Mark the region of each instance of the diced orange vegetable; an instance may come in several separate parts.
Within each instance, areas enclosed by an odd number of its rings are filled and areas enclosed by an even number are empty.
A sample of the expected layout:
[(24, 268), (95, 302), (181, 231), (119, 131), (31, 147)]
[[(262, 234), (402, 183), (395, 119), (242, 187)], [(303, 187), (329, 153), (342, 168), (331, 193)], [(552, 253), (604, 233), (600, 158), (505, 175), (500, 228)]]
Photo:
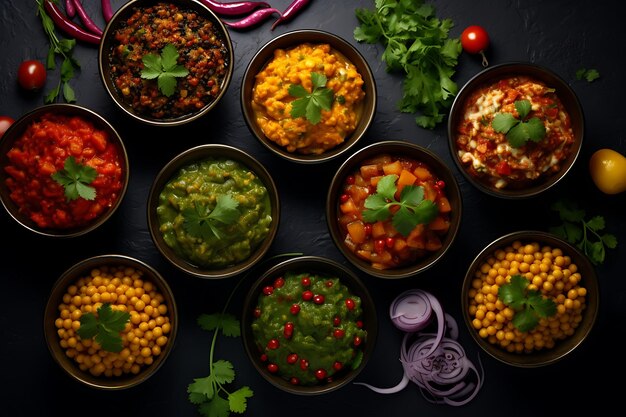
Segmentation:
[(431, 184), (432, 183), (426, 182), (422, 184), (422, 185), (424, 189), (424, 199), (429, 200), (434, 202), (436, 200), (437, 196), (437, 192)]
[(385, 224), (381, 221), (377, 221), (379, 222), (374, 223), (372, 227), (372, 235), (374, 238), (378, 238), (386, 235)]
[(340, 209), (342, 213), (353, 213), (357, 211), (358, 210), (352, 199), (350, 198), (344, 203), (340, 205)]
[(418, 178), (423, 181), (430, 179), (432, 176), (431, 172), (426, 168), (422, 166), (418, 166), (413, 170), (413, 174)]
[(383, 176), (375, 176), (370, 179), (370, 182), (372, 186), (377, 186), (378, 183)]
[(428, 233), (426, 237), (426, 246), (425, 244), (426, 249), (430, 251), (434, 251), (439, 250), (442, 246), (441, 240), (439, 238), (436, 234), (432, 233)]
[(360, 172), (364, 179), (368, 179), (374, 176), (380, 175), (379, 171), (378, 166), (374, 164), (375, 165), (365, 165), (360, 167)]
[(368, 164), (373, 164), (381, 166), (390, 163), (392, 159), (390, 155), (386, 154), (383, 154), (376, 156), (368, 160)]
[(410, 247), (423, 249), (425, 246), (423, 234), (424, 228), (424, 224), (420, 224), (414, 228), (406, 239), (407, 245)]
[(368, 262), (371, 258), (371, 251), (361, 250), (356, 251), (357, 255), (363, 259), (368, 260)]
[(396, 175), (400, 175), (402, 168), (400, 161), (395, 161), (395, 162), (383, 165), (383, 171), (386, 175), (390, 175), (394, 174)]
[(440, 213), (447, 213), (451, 211), (451, 206), (447, 197), (444, 196), (440, 197), (440, 198), (438, 202), (438, 208)]
[(366, 234), (364, 224), (361, 220), (357, 220), (352, 222), (347, 225), (347, 229), (350, 236), (353, 242), (360, 244), (364, 242), (366, 238)]
[(406, 246), (407, 248), (407, 243), (405, 239), (400, 238), (396, 238), (394, 244), (394, 250), (398, 252), (403, 250)]
[(400, 174), (399, 178), (397, 182), (397, 192), (401, 192), (403, 188), (407, 185), (412, 185), (416, 182), (417, 177), (407, 170), (403, 169)]
[(443, 216), (437, 216), (428, 226), (430, 230), (444, 231), (444, 232), (448, 230), (450, 225), (449, 220), (446, 219), (445, 220)]

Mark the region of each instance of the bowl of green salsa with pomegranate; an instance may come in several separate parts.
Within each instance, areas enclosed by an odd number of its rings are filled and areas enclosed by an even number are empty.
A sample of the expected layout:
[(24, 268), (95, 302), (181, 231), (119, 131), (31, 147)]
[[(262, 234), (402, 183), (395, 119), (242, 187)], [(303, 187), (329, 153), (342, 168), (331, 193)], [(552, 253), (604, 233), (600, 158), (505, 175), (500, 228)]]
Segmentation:
[(276, 387), (293, 394), (312, 395), (321, 394), (336, 390), (353, 380), (365, 366), (373, 350), (377, 334), (377, 325), (375, 307), (367, 289), (356, 275), (340, 264), (332, 260), (315, 256), (300, 256), (282, 262), (267, 270), (252, 286), (247, 295), (241, 322), (244, 345), (250, 360), (263, 377)]

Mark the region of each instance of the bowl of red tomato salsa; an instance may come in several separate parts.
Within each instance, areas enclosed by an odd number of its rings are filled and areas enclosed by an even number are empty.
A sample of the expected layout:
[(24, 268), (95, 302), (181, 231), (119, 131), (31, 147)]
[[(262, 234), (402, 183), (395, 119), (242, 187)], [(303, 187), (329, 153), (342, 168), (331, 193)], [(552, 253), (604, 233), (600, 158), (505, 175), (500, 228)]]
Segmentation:
[(457, 182), (450, 168), (433, 152), (418, 145), (402, 141), (383, 141), (368, 146), (355, 153), (342, 164), (333, 178), (327, 195), (326, 214), (327, 224), (334, 243), (346, 258), (356, 267), (373, 276), (392, 279), (413, 276), (429, 268), (442, 258), (454, 241), (460, 225), (462, 210), (462, 200)]
[(190, 122), (204, 116), (215, 107), (225, 93), (230, 83), (233, 69), (233, 47), (227, 30), (218, 17), (203, 3), (190, 0), (132, 0), (118, 9), (105, 28), (99, 48), (99, 72), (105, 89), (120, 109), (135, 120), (155, 126), (174, 126)]
[(110, 123), (94, 111), (74, 104), (48, 104), (35, 109), (19, 118), (5, 134), (0, 144), (0, 196), (4, 207), (12, 218), (27, 229), (42, 235), (54, 237), (72, 237), (85, 234), (99, 227), (111, 217), (121, 203), (127, 188), (129, 174), (127, 154), (121, 137)]
[(557, 74), (548, 68), (534, 64), (519, 62), (496, 65), (482, 71), (469, 80), (458, 93), (451, 108), (448, 124), (449, 147), (455, 164), (468, 181), (481, 191), (492, 196), (511, 199), (532, 197), (552, 188), (563, 179), (573, 166), (581, 149), (584, 131), (584, 118), (581, 106), (573, 89)]

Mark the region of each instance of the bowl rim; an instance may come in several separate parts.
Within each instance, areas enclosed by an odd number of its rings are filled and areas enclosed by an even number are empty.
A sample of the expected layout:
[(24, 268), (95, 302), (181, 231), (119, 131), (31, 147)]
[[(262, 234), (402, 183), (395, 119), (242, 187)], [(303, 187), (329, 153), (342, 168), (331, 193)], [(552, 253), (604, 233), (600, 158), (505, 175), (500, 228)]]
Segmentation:
[[(366, 366), (375, 349), (378, 335), (378, 324), (376, 306), (369, 290), (361, 278), (349, 268), (330, 258), (312, 255), (300, 255), (280, 262), (266, 269), (249, 287), (244, 300), (240, 323), (242, 340), (247, 357), (261, 376), (275, 387), (289, 393), (305, 396), (311, 396), (329, 393), (335, 391), (351, 382)], [(307, 386), (296, 386), (279, 376), (269, 374), (266, 369), (257, 358), (259, 352), (254, 347), (254, 337), (250, 328), (252, 313), (264, 283), (273, 280), (277, 274), (282, 274), (287, 271), (295, 271), (293, 270), (312, 273), (337, 275), (353, 294), (358, 295), (362, 301), (362, 307), (366, 301), (369, 308), (363, 310), (363, 317), (368, 316), (373, 319), (368, 321), (366, 327), (368, 333), (362, 360), (358, 367), (346, 374), (342, 378), (323, 385)]]
[[(240, 106), (247, 126), (250, 132), (267, 150), (285, 160), (296, 163), (307, 164), (315, 164), (327, 162), (335, 159), (352, 149), (366, 134), (376, 115), (377, 101), (377, 87), (374, 75), (368, 62), (360, 51), (348, 41), (340, 36), (333, 33), (318, 29), (296, 29), (281, 34), (271, 39), (258, 49), (248, 63), (245, 69), (241, 80), (240, 97)], [(254, 122), (253, 113), (246, 104), (250, 101), (252, 87), (247, 89), (247, 84), (254, 85), (254, 75), (264, 68), (271, 59), (276, 49), (288, 49), (305, 43), (318, 44), (327, 43), (335, 50), (346, 56), (352, 64), (356, 66), (364, 79), (364, 86), (367, 90), (363, 108), (364, 112), (354, 132), (344, 139), (343, 143), (318, 155), (309, 155), (289, 152), (281, 146), (271, 142)], [(368, 100), (371, 100), (371, 107), (368, 112)], [(354, 57), (358, 60), (350, 59), (349, 55)]]
[[(415, 143), (398, 140), (383, 140), (364, 147), (347, 158), (336, 171), (329, 186), (326, 198), (326, 222), (332, 239), (335, 245), (347, 260), (353, 265), (362, 271), (377, 278), (390, 279), (401, 279), (415, 276), (431, 268), (440, 261), (452, 246), (460, 229), (463, 209), (462, 195), (457, 181), (453, 172), (439, 156), (429, 149)], [(458, 202), (458, 215), (453, 218), (442, 247), (440, 250), (424, 258), (429, 260), (423, 265), (418, 267), (411, 265), (399, 268), (380, 270), (374, 269), (365, 261), (359, 258), (346, 248), (338, 231), (336, 216), (337, 210), (337, 194), (341, 181), (364, 160), (377, 151), (396, 155), (400, 152), (414, 152), (422, 154), (421, 158), (426, 158), (429, 166), (441, 177), (445, 176), (446, 192), (451, 203)]]
[[(164, 165), (155, 177), (151, 186), (147, 201), (147, 214), (148, 228), (154, 244), (163, 257), (180, 270), (196, 277), (207, 279), (218, 279), (229, 278), (249, 270), (265, 256), (277, 235), (280, 218), (280, 202), (278, 189), (269, 171), (252, 155), (234, 146), (222, 144), (205, 144), (190, 148), (178, 154)], [(205, 160), (211, 157), (224, 157), (233, 159), (255, 173), (267, 190), (271, 206), (272, 222), (268, 235), (251, 254), (250, 257), (238, 264), (224, 268), (214, 269), (204, 269), (193, 265), (176, 254), (164, 241), (162, 235), (158, 232), (159, 224), (156, 212), (160, 192), (168, 181), (186, 165)]]
[[(574, 89), (558, 74), (553, 70), (545, 66), (530, 62), (518, 61), (511, 61), (497, 64), (483, 69), (468, 80), (461, 88), (454, 98), (449, 113), (447, 125), (448, 147), (455, 165), (467, 181), (480, 191), (491, 196), (506, 199), (526, 199), (534, 197), (555, 187), (573, 167), (579, 156), (583, 145), (585, 133), (585, 118), (581, 103)], [(455, 117), (455, 110), (462, 106), (466, 98), (476, 88), (507, 76), (520, 75), (528, 75), (548, 84), (562, 88), (558, 95), (570, 116), (575, 138), (570, 155), (566, 159), (560, 172), (538, 182), (527, 188), (517, 190), (497, 189), (486, 184), (468, 173), (456, 154), (455, 125), (458, 117)], [(579, 125), (578, 129), (574, 128), (575, 123)]]
[[(502, 235), (489, 243), (475, 256), (468, 267), (461, 286), (461, 305), (464, 322), (472, 338), (484, 352), (501, 363), (521, 368), (534, 368), (549, 365), (560, 361), (569, 356), (576, 348), (582, 344), (592, 330), (598, 315), (600, 298), (599, 283), (595, 269), (590, 260), (577, 248), (563, 239), (551, 233), (535, 230), (519, 230)], [(496, 346), (481, 338), (473, 327), (468, 312), (469, 305), (467, 293), (474, 277), (474, 272), (482, 262), (492, 255), (495, 250), (508, 246), (518, 240), (523, 243), (537, 242), (542, 246), (546, 245), (561, 249), (565, 254), (569, 255), (582, 273), (582, 280), (588, 290), (591, 286), (593, 290), (587, 292), (587, 306), (583, 315), (583, 320), (576, 329), (574, 334), (563, 340), (558, 341), (554, 348), (533, 353), (537, 359), (531, 362), (527, 359), (532, 357), (526, 354), (510, 353)]]
[(8, 176), (3, 169), (0, 169), (0, 201), (10, 217), (23, 227), (41, 236), (64, 239), (82, 236), (100, 227), (108, 221), (121, 205), (127, 192), (130, 173), (129, 158), (122, 137), (109, 121), (97, 112), (87, 107), (72, 103), (52, 103), (39, 106), (22, 115), (8, 128), (0, 142), (0, 166), (4, 167), (8, 162), (7, 154), (21, 134), (35, 121), (43, 115), (51, 112), (55, 114), (70, 116), (80, 116), (94, 125), (95, 128), (106, 131), (109, 135), (109, 140), (118, 151), (122, 163), (123, 175), (122, 180), (123, 184), (116, 201), (106, 212), (86, 225), (67, 229), (41, 228), (31, 220), (19, 213), (19, 207), (10, 199), (5, 181)]
[(122, 112), (133, 119), (148, 125), (164, 127), (183, 125), (201, 118), (211, 111), (221, 100), (230, 86), (234, 70), (234, 48), (230, 34), (220, 18), (202, 2), (197, 0), (163, 0), (163, 2), (170, 3), (192, 8), (197, 11), (205, 12), (207, 18), (215, 25), (217, 31), (221, 33), (224, 45), (228, 53), (229, 66), (223, 79), (220, 91), (216, 97), (198, 111), (174, 118), (158, 119), (147, 116), (140, 115), (133, 111), (131, 107), (125, 104), (118, 98), (114, 87), (109, 79), (106, 62), (110, 45), (110, 37), (117, 28), (119, 20), (131, 12), (134, 6), (143, 7), (156, 4), (155, 0), (129, 0), (116, 11), (104, 28), (98, 48), (98, 69), (101, 81), (109, 97)]
[[(75, 380), (90, 387), (103, 390), (122, 390), (134, 387), (149, 379), (162, 367), (174, 347), (178, 330), (178, 312), (174, 293), (165, 278), (152, 266), (136, 258), (120, 254), (109, 253), (90, 257), (82, 260), (69, 267), (59, 276), (53, 285), (47, 300), (43, 316), (43, 330), (46, 345), (53, 359), (65, 373)], [(107, 379), (102, 377), (96, 377), (78, 368), (73, 361), (63, 354), (63, 350), (58, 343), (58, 338), (54, 322), (60, 301), (68, 286), (75, 282), (81, 276), (93, 269), (104, 265), (125, 266), (133, 267), (142, 271), (160, 291), (167, 303), (171, 327), (166, 348), (162, 349), (161, 353), (151, 365), (143, 368), (139, 374)]]

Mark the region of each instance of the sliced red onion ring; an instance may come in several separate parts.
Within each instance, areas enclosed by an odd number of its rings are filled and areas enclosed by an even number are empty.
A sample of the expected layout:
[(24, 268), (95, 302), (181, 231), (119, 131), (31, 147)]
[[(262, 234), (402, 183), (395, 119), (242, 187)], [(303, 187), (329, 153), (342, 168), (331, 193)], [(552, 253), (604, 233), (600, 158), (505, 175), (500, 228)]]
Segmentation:
[[(404, 372), (402, 379), (396, 386), (388, 388), (380, 388), (361, 382), (354, 383), (365, 386), (378, 393), (389, 394), (399, 392), (407, 386), (409, 381), (415, 382), (423, 396), (428, 402), (458, 406), (468, 403), (477, 395), (483, 384), (483, 371), (480, 365), (480, 372), (467, 357), (463, 348), (456, 340), (459, 334), (458, 324), (452, 316), (444, 312), (438, 300), (430, 293), (420, 290), (408, 290), (397, 297), (390, 307), (391, 322), (398, 328), (406, 332), (402, 342), (400, 357)], [(437, 318), (437, 333), (421, 333), (432, 321), (433, 311)], [(407, 347), (410, 338), (415, 340)]]

